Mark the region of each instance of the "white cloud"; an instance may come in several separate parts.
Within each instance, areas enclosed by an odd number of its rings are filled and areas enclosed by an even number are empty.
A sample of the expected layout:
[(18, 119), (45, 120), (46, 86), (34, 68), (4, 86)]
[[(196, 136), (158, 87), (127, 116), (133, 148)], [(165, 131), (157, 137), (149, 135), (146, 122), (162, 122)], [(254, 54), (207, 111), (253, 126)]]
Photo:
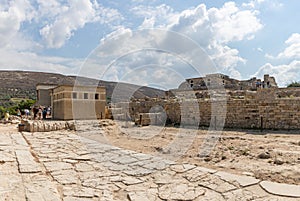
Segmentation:
[(57, 57), (53, 57), (37, 55), (36, 53), (28, 52), (22, 52), (6, 49), (0, 49), (0, 55), (1, 53), (0, 62), (1, 69), (10, 70), (18, 70), (22, 69), (23, 70), (34, 71), (49, 72), (67, 74), (75, 74), (79, 71), (79, 66), (84, 62), (80, 59), (76, 59)]
[(149, 17), (151, 18), (145, 18), (141, 26), (139, 27), (142, 29), (149, 29), (154, 27), (155, 25), (155, 18), (153, 17)]
[(223, 42), (238, 41), (243, 40), (246, 38), (252, 39), (255, 33), (262, 28), (262, 25), (257, 17), (257, 11), (249, 10), (241, 10), (236, 7), (235, 3), (231, 2), (229, 3), (225, 3), (221, 9), (210, 9), (209, 12), (210, 19), (212, 19), (212, 27), (216, 35), (217, 39)]
[(285, 42), (286, 47), (285, 48), (284, 50), (276, 55), (275, 56), (268, 53), (264, 54), (267, 59), (274, 60), (284, 60), (291, 61), (295, 59), (300, 59), (300, 34), (298, 33), (293, 33)]
[(247, 3), (243, 3), (242, 6), (244, 7), (255, 8), (260, 5), (267, 0), (251, 0)]
[[(178, 30), (188, 30), (195, 33), (193, 37), (197, 38), (196, 34), (202, 34), (209, 37), (209, 39), (213, 39), (222, 44), (234, 41), (238, 41), (246, 39), (254, 34), (263, 27), (262, 25), (257, 17), (258, 12), (253, 10), (242, 10), (236, 6), (235, 2), (228, 2), (230, 3), (225, 3), (223, 7), (219, 9), (216, 8), (206, 9), (205, 5), (201, 4), (196, 8), (192, 10), (187, 10), (181, 13), (179, 17), (178, 22), (174, 25), (175, 31), (178, 26), (182, 28)], [(201, 35), (198, 35), (198, 38), (201, 38)], [(187, 25), (185, 24), (187, 21)]]
[[(68, 4), (62, 5), (57, 1), (52, 0), (50, 3), (40, 3), (40, 11), (43, 15), (52, 17), (54, 19), (47, 23), (40, 31), (41, 36), (42, 36), (46, 43), (47, 47), (52, 48), (59, 48), (63, 46), (73, 35), (75, 31), (79, 29), (84, 27), (88, 23), (99, 22), (103, 24), (105, 23), (113, 25), (115, 21), (121, 21), (122, 17), (117, 10), (106, 8), (102, 6), (95, 1), (93, 3), (89, 0), (83, 1), (72, 0), (68, 0)], [(51, 10), (46, 10), (49, 6)]]
[(37, 0), (38, 7), (37, 9), (40, 17), (42, 18), (46, 17), (49, 19), (47, 20), (52, 20), (61, 13), (65, 12), (69, 9), (68, 8), (67, 6), (62, 4), (60, 1), (56, 0), (46, 0), (48, 1), (42, 0)]
[(267, 63), (261, 67), (260, 68), (255, 74), (254, 76), (261, 77), (265, 74), (270, 74), (270, 75), (275, 77), (277, 82), (279, 86), (283, 87), (288, 85), (289, 84), (294, 81), (300, 81), (300, 61), (296, 60), (288, 64), (274, 65)]
[(238, 63), (246, 63), (246, 60), (242, 58), (238, 55), (239, 53), (239, 51), (238, 50), (227, 47), (227, 46), (218, 45), (212, 49), (214, 51), (209, 51), (209, 54), (215, 63), (217, 67), (222, 70), (227, 72), (231, 76), (237, 79), (241, 79), (241, 75), (235, 68)]
[(264, 7), (264, 9), (273, 10), (277, 10), (283, 7), (283, 3), (282, 3), (278, 0), (250, 0), (249, 2), (245, 3), (242, 4), (243, 7), (248, 8), (252, 8), (252, 9)]
[(300, 58), (300, 34), (298, 33), (293, 33), (285, 42), (285, 43), (287, 46), (284, 50), (284, 51), (278, 54), (277, 58), (284, 58), (291, 59)]
[[(44, 71), (52, 72), (69, 73), (74, 69), (74, 67), (71, 60), (55, 57), (49, 57), (37, 55), (37, 54), (29, 51), (38, 51), (41, 47), (41, 45), (33, 40), (29, 34), (24, 33), (22, 27), (24, 23), (30, 24), (37, 20), (40, 16), (38, 13), (36, 8), (31, 4), (33, 2), (26, 0), (15, 0), (11, 1), (2, 1), (0, 11), (0, 62), (1, 69), (13, 70), (17, 70)], [(44, 1), (45, 2), (49, 2), (52, 0)]]
[(156, 7), (148, 6), (150, 7), (141, 6), (133, 8), (133, 12), (140, 17), (144, 17), (144, 21), (141, 27), (144, 28), (163, 28), (183, 34), (195, 41), (206, 50), (216, 64), (219, 70), (229, 74), (240, 79), (240, 75), (235, 68), (238, 64), (247, 62), (245, 59), (240, 57), (238, 50), (230, 47), (229, 43), (234, 41), (249, 40), (253, 39), (255, 37), (255, 33), (263, 27), (258, 17), (259, 12), (254, 9), (246, 9), (238, 6), (233, 2), (229, 2), (224, 4), (221, 8), (213, 8), (207, 9), (205, 5), (201, 4), (194, 8), (187, 9), (179, 13), (164, 4)]
[(172, 24), (173, 21), (176, 16), (177, 13), (169, 6), (165, 4), (160, 5), (155, 7), (141, 5), (133, 7), (131, 10), (136, 16), (144, 18), (144, 22), (138, 27), (141, 28), (152, 28), (156, 27), (165, 28), (167, 25)]
[(1, 10), (0, 11), (0, 47), (4, 47), (7, 46), (18, 33), (23, 22), (27, 21), (31, 21), (34, 16), (35, 16), (35, 12), (32, 7), (29, 1), (27, 0), (15, 0), (13, 1), (5, 1), (2, 6), (3, 6)]
[(267, 53), (265, 56), (266, 58), (272, 60), (273, 62), (280, 63), (281, 61), (281, 64), (276, 64), (276, 65), (268, 63), (264, 65), (257, 71), (255, 75), (261, 76), (264, 74), (269, 74), (273, 76), (275, 76), (277, 81), (280, 86), (285, 86), (293, 81), (300, 81), (300, 34), (298, 33), (294, 33), (285, 41), (285, 45), (287, 46), (283, 51), (274, 56)]
[[(119, 24), (122, 19), (121, 15), (117, 10), (105, 7), (96, 2), (98, 0), (87, 0), (83, 1), (71, 0), (64, 1), (58, 0), (38, 0), (34, 1), (28, 0), (0, 0), (1, 4), (0, 9), (0, 68), (8, 70), (24, 70), (50, 72), (69, 74), (76, 74), (83, 62), (83, 59), (65, 58), (61, 57), (45, 56), (37, 54), (45, 48), (61, 48), (65, 43), (78, 29), (82, 28), (88, 23), (98, 23), (103, 24), (107, 23), (107, 27), (112, 29)], [(41, 43), (41, 39), (36, 35), (40, 33), (44, 43)]]
[(65, 42), (71, 37), (76, 30), (83, 27), (87, 23), (93, 20), (95, 14), (95, 10), (94, 10), (90, 1), (81, 1), (71, 0), (69, 5), (70, 6), (66, 7), (65, 11), (58, 15), (58, 16), (52, 24), (48, 24), (41, 29), (40, 33), (46, 42), (48, 47), (53, 48), (59, 48), (63, 46)]
[(264, 52), (262, 48), (260, 47), (256, 48), (256, 50), (260, 52)]
[[(72, 0), (63, 1), (59, 0), (36, 0), (33, 8), (29, 0), (17, 0), (8, 2), (0, 11), (0, 44), (0, 48), (5, 46), (5, 49), (0, 49), (7, 58), (1, 58), (0, 63), (3, 68), (10, 68), (34, 70), (49, 68), (52, 73), (56, 68), (63, 73), (68, 73), (74, 66), (71, 59), (59, 59), (52, 57), (39, 57), (36, 53), (24, 52), (32, 50), (35, 51), (41, 47), (40, 41), (32, 41), (29, 37), (24, 35), (20, 29), (23, 22), (31, 22), (36, 24), (46, 48), (61, 48), (79, 29), (83, 28), (89, 23), (98, 23), (107, 25), (112, 30), (117, 30), (103, 39), (100, 43), (101, 45), (106, 38), (116, 36), (115, 40), (106, 44), (105, 54), (116, 53), (121, 44), (128, 42), (123, 40), (123, 38), (118, 38), (118, 34), (125, 33), (130, 36), (133, 31), (125, 26), (119, 26), (124, 18), (117, 10), (105, 7), (99, 4), (97, 0), (86, 0), (84, 1)], [(235, 68), (239, 64), (247, 61), (240, 56), (238, 50), (230, 47), (230, 42), (245, 40), (250, 40), (254, 37), (256, 32), (263, 27), (258, 18), (258, 12), (252, 8), (238, 7), (234, 2), (229, 2), (224, 4), (221, 8), (213, 8), (207, 9), (205, 5), (201, 4), (196, 7), (184, 10), (180, 12), (165, 4), (154, 7), (150, 6), (136, 6), (129, 11), (142, 19), (143, 23), (141, 23), (139, 28), (157, 28), (170, 30), (184, 35), (197, 42), (211, 57), (219, 69), (237, 78), (241, 77), (239, 73)], [(156, 39), (156, 43), (165, 43), (170, 46), (174, 47), (179, 43), (166, 39), (165, 36), (153, 35)], [(141, 38), (135, 38), (135, 45), (143, 47), (145, 41)], [(121, 46), (130, 50), (131, 47), (129, 43), (127, 46)], [(13, 60), (13, 54), (18, 58), (17, 62)], [(3, 43), (8, 36), (10, 37), (7, 42)], [(161, 70), (157, 75), (162, 75)], [(170, 66), (173, 61), (169, 60)], [(10, 66), (7, 64), (11, 62)]]

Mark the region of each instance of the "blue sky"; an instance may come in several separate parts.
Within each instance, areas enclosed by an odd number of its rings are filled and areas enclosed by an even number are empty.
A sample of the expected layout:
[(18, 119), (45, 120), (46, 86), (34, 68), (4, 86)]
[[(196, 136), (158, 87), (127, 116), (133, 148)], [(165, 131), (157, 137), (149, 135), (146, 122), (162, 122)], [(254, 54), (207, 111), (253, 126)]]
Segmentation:
[[(148, 50), (127, 54), (131, 50), (118, 50), (120, 41), (131, 41), (131, 46), (145, 48), (145, 43), (163, 43), (162, 36), (154, 41), (141, 39), (139, 30), (148, 29), (171, 31), (189, 39), (198, 45), (212, 62), (216, 71), (224, 73), (238, 79), (248, 79), (253, 76), (260, 77), (267, 73), (275, 77), (280, 86), (284, 86), (292, 81), (300, 81), (300, 14), (297, 9), (300, 5), (299, 0), (258, 0), (230, 1), (220, 0), (216, 1), (176, 0), (131, 0), (125, 1), (103, 0), (0, 0), (0, 69), (40, 71), (77, 75), (78, 74), (115, 81), (124, 81), (147, 85), (158, 85), (162, 88), (169, 88), (176, 87), (180, 79), (199, 76), (190, 69), (189, 64), (177, 58), (182, 56), (193, 61), (192, 57), (158, 51), (152, 52)], [(185, 45), (177, 41), (184, 40), (178, 36), (164, 49), (175, 51), (173, 45)], [(105, 57), (97, 57), (98, 61), (92, 60), (105, 51), (113, 54)], [(155, 48), (163, 46), (158, 44)], [(107, 70), (109, 64), (111, 69)], [(168, 70), (163, 68), (169, 66)]]

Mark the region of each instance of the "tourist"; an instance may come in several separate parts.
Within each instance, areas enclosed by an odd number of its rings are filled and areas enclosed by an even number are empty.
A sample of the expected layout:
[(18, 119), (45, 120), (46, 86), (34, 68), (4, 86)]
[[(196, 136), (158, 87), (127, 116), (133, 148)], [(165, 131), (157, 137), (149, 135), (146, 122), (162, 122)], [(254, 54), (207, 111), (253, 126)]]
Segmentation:
[(21, 117), (21, 113), (20, 109), (17, 109), (17, 116), (23, 118)]
[(38, 113), (39, 109), (35, 107), (33, 107), (33, 118), (35, 121), (38, 117)]
[(6, 111), (5, 116), (4, 115), (5, 122), (8, 122), (10, 115), (9, 116), (9, 111)]
[(39, 107), (38, 111), (37, 115), (38, 113), (38, 118), (37, 116), (38, 120), (42, 120), (43, 116), (42, 115), (43, 111), (41, 107)]
[(47, 108), (47, 112), (48, 116), (51, 116), (51, 106), (48, 106)]
[(43, 119), (46, 119), (47, 115), (47, 108), (44, 108), (42, 113), (43, 117)]
[(24, 109), (25, 114), (26, 118), (28, 118), (30, 113), (29, 109)]

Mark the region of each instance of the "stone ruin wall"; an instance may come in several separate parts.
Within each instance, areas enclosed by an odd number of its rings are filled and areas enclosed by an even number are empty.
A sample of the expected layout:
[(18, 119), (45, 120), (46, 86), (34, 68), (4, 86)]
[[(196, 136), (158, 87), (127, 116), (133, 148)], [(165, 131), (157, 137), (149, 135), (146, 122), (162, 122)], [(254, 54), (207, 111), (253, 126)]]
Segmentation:
[[(212, 108), (212, 99), (206, 98), (196, 99), (198, 108), (195, 109), (195, 99), (187, 99), (183, 100), (173, 99), (162, 99), (136, 100), (129, 103), (119, 103), (114, 106), (112, 110), (119, 111), (113, 113), (114, 117), (125, 120), (126, 119), (136, 120), (141, 114), (146, 114), (152, 111), (153, 113), (153, 108), (163, 108), (168, 118), (168, 122), (172, 124), (193, 125), (200, 120), (199, 126), (210, 126), (215, 127), (222, 126), (222, 118), (225, 119), (225, 127), (232, 128), (277, 129), (300, 129), (300, 90), (296, 89), (263, 89), (256, 92), (240, 92), (236, 92), (237, 96), (231, 92), (230, 97), (227, 93), (227, 99), (226, 104), (222, 101), (214, 102), (214, 108)], [(220, 112), (223, 108), (225, 112)], [(217, 111), (216, 113), (211, 110)]]

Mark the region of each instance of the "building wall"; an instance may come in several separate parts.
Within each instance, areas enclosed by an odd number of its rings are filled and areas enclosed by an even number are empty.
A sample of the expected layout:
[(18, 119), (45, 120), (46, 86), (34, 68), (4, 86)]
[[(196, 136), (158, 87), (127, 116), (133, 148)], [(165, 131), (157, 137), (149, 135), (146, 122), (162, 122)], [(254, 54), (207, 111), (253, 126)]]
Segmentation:
[[(285, 92), (295, 94), (294, 90), (288, 90), (284, 89), (280, 90), (274, 89), (261, 89), (256, 92), (249, 95), (245, 92), (244, 96), (233, 96), (227, 97), (227, 101), (215, 101), (213, 108), (211, 99), (204, 98), (196, 100), (198, 101), (195, 105), (195, 99), (178, 100), (174, 99), (164, 100), (158, 99), (154, 99), (146, 101), (136, 101), (129, 103), (119, 103), (114, 106), (115, 110), (120, 110), (116, 113), (121, 115), (128, 112), (133, 119), (141, 113), (149, 113), (153, 107), (161, 106), (165, 111), (169, 120), (169, 123), (187, 125), (196, 125), (198, 121), (200, 126), (209, 126), (216, 127), (220, 126), (224, 123), (225, 127), (236, 128), (253, 128), (260, 129), (262, 125), (262, 129), (300, 129), (300, 97), (288, 96), (282, 97), (278, 97), (278, 94)], [(224, 118), (225, 122), (221, 122)]]
[(38, 96), (38, 105), (46, 106), (50, 106), (51, 104), (51, 98), (50, 96), (51, 90), (47, 89), (41, 89), (36, 93), (38, 93), (37, 98)]
[[(103, 87), (80, 87), (80, 86), (73, 88), (73, 86), (59, 86), (53, 90), (52, 96), (53, 112), (53, 119), (67, 120), (74, 119), (96, 119), (105, 118), (106, 93), (105, 88)], [(98, 94), (98, 99), (96, 99), (96, 94)], [(85, 93), (87, 95), (85, 98)]]
[(36, 86), (37, 96), (37, 105), (46, 106), (50, 106), (51, 104), (51, 90), (56, 87), (57, 87), (57, 85), (45, 84), (39, 84)]

